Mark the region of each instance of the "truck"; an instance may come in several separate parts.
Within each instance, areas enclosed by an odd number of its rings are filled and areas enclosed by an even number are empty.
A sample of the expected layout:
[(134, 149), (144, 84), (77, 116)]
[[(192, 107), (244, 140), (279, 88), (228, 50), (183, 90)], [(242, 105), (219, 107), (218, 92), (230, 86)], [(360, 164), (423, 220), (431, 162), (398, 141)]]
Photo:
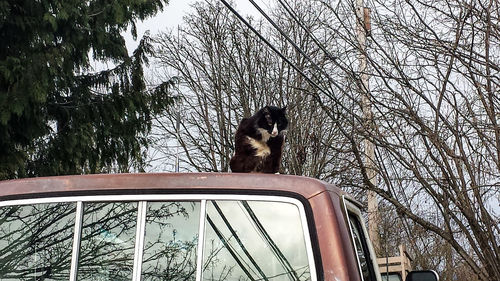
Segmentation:
[[(61, 176), (0, 181), (0, 280), (110, 280), (261, 281), (382, 281), (375, 255), (367, 233), (362, 213), (362, 205), (336, 186), (319, 180), (300, 176), (264, 174), (208, 173), (140, 173)], [(406, 281), (438, 281), (434, 271), (413, 271), (408, 274)]]

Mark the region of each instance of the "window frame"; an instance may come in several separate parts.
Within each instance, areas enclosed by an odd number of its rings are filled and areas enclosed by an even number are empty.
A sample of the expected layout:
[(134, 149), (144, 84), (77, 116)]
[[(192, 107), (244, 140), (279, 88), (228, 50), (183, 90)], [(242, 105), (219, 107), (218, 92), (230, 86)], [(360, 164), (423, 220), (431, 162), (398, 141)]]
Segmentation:
[(361, 281), (368, 281), (364, 280), (361, 267), (361, 263), (358, 256), (357, 252), (358, 250), (355, 242), (354, 241), (354, 235), (353, 230), (351, 226), (354, 223), (349, 219), (350, 213), (357, 218), (360, 224), (363, 237), (365, 240), (363, 241), (366, 245), (368, 249), (368, 253), (369, 262), (368, 266), (370, 266), (374, 275), (376, 281), (382, 281), (380, 273), (378, 268), (378, 264), (376, 264), (376, 257), (374, 249), (372, 244), (369, 240), (369, 236), (366, 227), (366, 222), (362, 216), (360, 208), (346, 196), (342, 194), (342, 200), (344, 207), (344, 213), (347, 224), (349, 228), (349, 232), (356, 259), (359, 276)]
[(311, 233), (310, 226), (315, 224), (309, 220), (306, 211), (306, 207), (302, 201), (295, 198), (281, 195), (239, 194), (167, 194), (150, 193), (146, 194), (138, 194), (98, 195), (47, 197), (24, 199), (16, 199), (4, 201), (0, 201), (0, 207), (55, 203), (76, 203), (75, 221), (69, 281), (76, 281), (77, 277), (82, 225), (84, 211), (83, 204), (90, 202), (138, 202), (137, 215), (133, 273), (132, 276), (132, 281), (140, 281), (142, 270), (142, 255), (144, 243), (147, 202), (153, 202), (176, 201), (193, 201), (200, 202), (200, 212), (198, 233), (197, 258), (196, 281), (202, 281), (202, 263), (206, 229), (206, 213), (207, 201), (217, 200), (218, 201), (257, 201), (287, 203), (292, 204), (297, 207), (302, 227), (310, 272), (310, 281), (318, 281), (318, 274), (317, 262), (313, 248), (314, 237), (315, 233)]

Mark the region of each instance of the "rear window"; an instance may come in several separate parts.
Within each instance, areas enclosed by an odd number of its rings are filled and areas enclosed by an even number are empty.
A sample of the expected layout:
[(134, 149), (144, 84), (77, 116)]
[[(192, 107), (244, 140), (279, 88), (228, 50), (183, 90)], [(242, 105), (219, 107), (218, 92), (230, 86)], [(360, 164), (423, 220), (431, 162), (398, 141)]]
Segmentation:
[(198, 280), (229, 280), (233, 281), (254, 280), (290, 280), (295, 281), (316, 280), (312, 251), (303, 207), (299, 201), (289, 198), (265, 196), (212, 196), (205, 198), (160, 195), (156, 196), (121, 196), (119, 201), (112, 197), (57, 198), (55, 203), (48, 199), (12, 202), (0, 202), (0, 280)]
[(0, 208), (0, 280), (35, 280), (41, 278), (45, 280), (68, 280), (70, 270), (75, 220), (76, 203), (55, 203), (51, 204), (39, 204), (15, 206), (8, 206)]

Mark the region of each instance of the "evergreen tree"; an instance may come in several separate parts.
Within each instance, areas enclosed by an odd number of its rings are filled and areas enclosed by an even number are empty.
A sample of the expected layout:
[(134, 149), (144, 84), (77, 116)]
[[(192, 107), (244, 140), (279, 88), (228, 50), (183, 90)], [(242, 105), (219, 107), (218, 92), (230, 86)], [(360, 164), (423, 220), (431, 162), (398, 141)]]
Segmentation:
[[(169, 0), (148, 1), (140, 0), (0, 0), (0, 179), (34, 176), (105, 172), (112, 166), (126, 172), (132, 164), (137, 170), (144, 166), (144, 149), (148, 144), (147, 134), (150, 130), (152, 117), (173, 102), (165, 93), (169, 83), (162, 84), (155, 90), (147, 90), (144, 82), (143, 68), (152, 49), (147, 36), (143, 38), (132, 56), (128, 55), (122, 33), (130, 26), (132, 34), (136, 38), (135, 22), (156, 14)], [(92, 72), (91, 61), (113, 64), (114, 68), (98, 72)]]

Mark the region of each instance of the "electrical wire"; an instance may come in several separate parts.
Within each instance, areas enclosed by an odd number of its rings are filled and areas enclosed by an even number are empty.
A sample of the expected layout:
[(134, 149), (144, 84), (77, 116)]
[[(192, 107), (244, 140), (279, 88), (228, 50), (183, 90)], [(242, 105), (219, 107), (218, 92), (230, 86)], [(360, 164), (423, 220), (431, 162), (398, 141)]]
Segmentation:
[(234, 251), (229, 242), (223, 235), (209, 216), (207, 214), (207, 221), (214, 231), (218, 237), (220, 241), (221, 241), (228, 251), (229, 253), (237, 263), (242, 270), (248, 277), (250, 280), (254, 281), (256, 280), (251, 274), (246, 267), (241, 261), (238, 256), (236, 252)]
[[(320, 107), (322, 107), (329, 116), (333, 120), (337, 123), (340, 118), (341, 112), (338, 107), (342, 108), (346, 112), (353, 111), (348, 108), (336, 97), (321, 87), (309, 77), (285, 56), (258, 31), (247, 21), (225, 0), (220, 0), (231, 12), (274, 52), (291, 67), (298, 72), (301, 76), (305, 78), (308, 83), (333, 101), (334, 111), (322, 102), (321, 96), (316, 93), (312, 93), (313, 98), (317, 101)], [(339, 85), (325, 72), (311, 60), (310, 60), (312, 64), (319, 68), (321, 73), (326, 74), (330, 83), (334, 84), (338, 89), (345, 94), (345, 89)], [(343, 129), (339, 123), (338, 127), (344, 135), (349, 136), (348, 132)], [(301, 54), (305, 52), (293, 42), (293, 44)], [(274, 27), (281, 31), (279, 33), (285, 34), (275, 23)], [(271, 21), (273, 20), (267, 16), (266, 18)], [(346, 94), (347, 97), (353, 98)], [(263, 15), (266, 14), (262, 10)]]
[(326, 48), (317, 38), (305, 25), (305, 24), (293, 10), (291, 6), (288, 3), (281, 0), (277, 0), (283, 7), (293, 20), (295, 20), (299, 25), (313, 40), (316, 44), (325, 54), (328, 58), (329, 59), (335, 62), (336, 62), (337, 58), (337, 57), (332, 55)]
[[(278, 0), (278, 1), (293, 20), (295, 20), (298, 24), (315, 43), (334, 64), (341, 69), (346, 73), (349, 73), (349, 70), (338, 61), (336, 56), (332, 55), (327, 49), (324, 44), (323, 45), (306, 25), (304, 21), (302, 20), (288, 3), (281, 0)], [(355, 101), (352, 97), (351, 100)], [(345, 95), (349, 97), (351, 96), (347, 95)]]
[[(249, 0), (254, 6), (279, 33), (301, 54), (310, 62), (315, 69), (321, 73), (327, 78), (329, 82), (336, 86), (339, 90), (343, 88), (336, 82), (335, 82), (327, 72), (316, 64), (309, 55), (296, 44), (283, 30), (283, 29), (278, 26), (275, 21), (271, 19), (259, 5), (253, 0)], [(331, 98), (335, 99), (334, 96), (328, 95)]]
[[(282, 59), (302, 76), (314, 87), (319, 91), (326, 95), (326, 96), (331, 97), (331, 95), (322, 88), (294, 64), (287, 58), (278, 50), (252, 26), (225, 0), (220, 0), (239, 20), (243, 23), (258, 37)], [(322, 103), (321, 98), (318, 94), (314, 95), (314, 96), (321, 105)]]
[[(348, 98), (354, 102), (358, 102), (353, 97), (345, 92), (345, 88), (338, 84), (324, 69), (320, 67), (284, 32), (260, 7), (254, 0), (249, 0), (254, 6), (258, 10), (279, 33), (299, 52), (322, 74), (327, 78), (327, 79), (331, 86), (332, 84)], [(340, 68), (345, 72), (348, 72), (336, 59), (326, 48), (323, 44), (321, 44), (311, 31), (306, 27), (304, 22), (300, 20), (298, 16), (288, 4), (286, 4), (281, 0), (279, 1), (292, 18), (296, 21), (313, 40), (320, 49), (324, 52), (327, 57), (331, 59), (334, 64)], [(333, 95), (326, 95), (334, 101), (336, 106), (340, 106), (344, 110), (351, 111), (343, 105), (344, 104), (339, 101), (336, 96), (332, 94)], [(326, 106), (320, 105), (324, 108)]]
[(247, 201), (242, 201), (243, 206), (247, 211), (250, 216), (262, 235), (266, 238), (266, 241), (279, 261), (282, 265), (286, 272), (292, 280), (296, 281), (300, 280), (296, 272), (291, 265), (280, 249), (273, 240), (264, 227), (249, 205)]
[(215, 201), (212, 201), (212, 203), (219, 215), (222, 219), (226, 225), (228, 229), (236, 240), (243, 251), (253, 265), (257, 270), (262, 277), (262, 280), (268, 281), (268, 279), (263, 271), (252, 256), (248, 251), (239, 237), (236, 232), (233, 228), (221, 209)]

